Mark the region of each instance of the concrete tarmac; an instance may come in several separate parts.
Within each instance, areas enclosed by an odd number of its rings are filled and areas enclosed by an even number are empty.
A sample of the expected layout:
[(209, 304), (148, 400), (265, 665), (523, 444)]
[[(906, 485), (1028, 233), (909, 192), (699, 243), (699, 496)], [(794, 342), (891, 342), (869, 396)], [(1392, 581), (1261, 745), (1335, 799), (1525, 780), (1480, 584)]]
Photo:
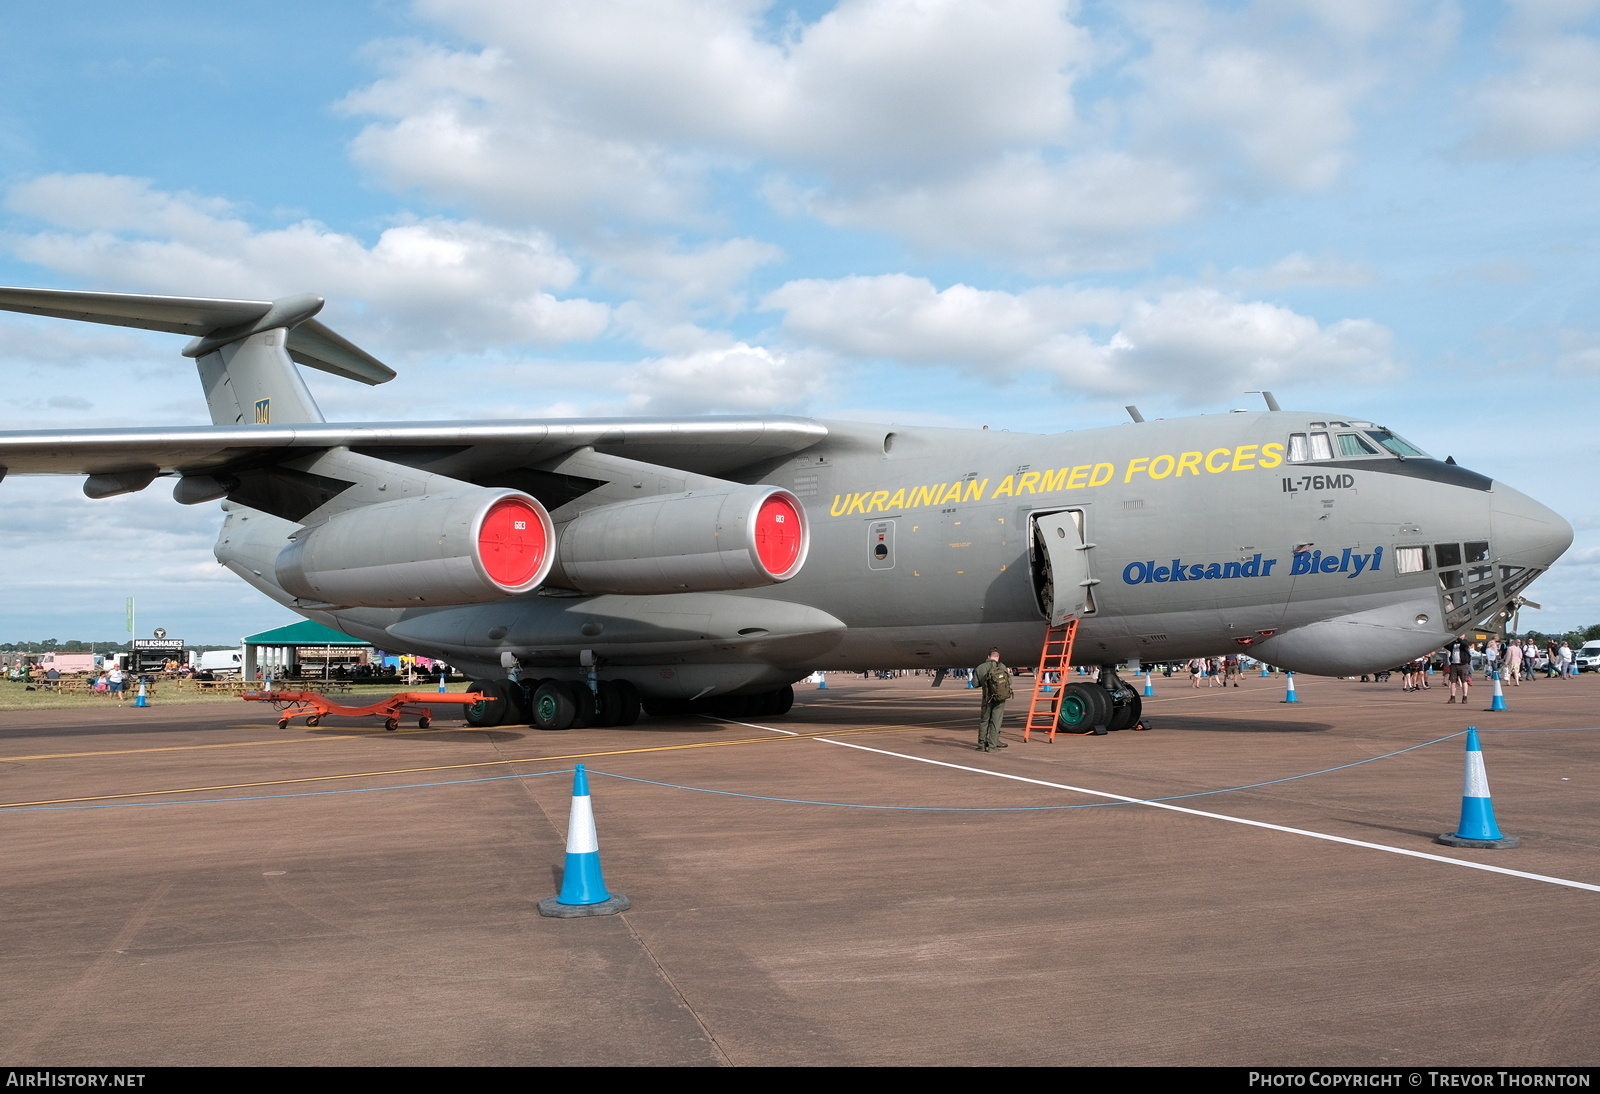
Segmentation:
[[(1540, 681), (1506, 690), (1510, 710), (1495, 713), (1481, 683), (1466, 707), (1445, 703), (1448, 692), (1297, 676), (1298, 704), (1284, 705), (1282, 677), (1194, 692), (1186, 679), (1156, 677), (1149, 731), (1021, 743), (1023, 693), (1011, 702), (1003, 753), (974, 752), (977, 699), (961, 682), (833, 676), (782, 719), (739, 724), (700, 718), (550, 734), (522, 727), (470, 731), (443, 713), (429, 731), (338, 720), (283, 730), (260, 704), (0, 714), (1, 1061), (9, 1065), (354, 1064), (839, 1064), (1594, 1065), (1600, 1062), (1600, 680)], [(573, 765), (589, 768), (606, 882), (634, 908), (606, 919), (543, 919), (534, 904), (558, 891)], [(1500, 828), (1523, 839), (1517, 850), (1459, 851), (1432, 842), (1458, 821), (1466, 726), (1479, 726)], [(1088, 794), (1166, 799), (1171, 809)]]

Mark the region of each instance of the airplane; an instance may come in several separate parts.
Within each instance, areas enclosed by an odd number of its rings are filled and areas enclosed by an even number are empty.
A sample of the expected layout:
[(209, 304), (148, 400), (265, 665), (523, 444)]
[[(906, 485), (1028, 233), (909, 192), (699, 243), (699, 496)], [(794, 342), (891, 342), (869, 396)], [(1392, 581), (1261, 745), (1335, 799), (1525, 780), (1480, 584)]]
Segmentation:
[(0, 432), (0, 474), (80, 474), (91, 500), (141, 490), (167, 477), (180, 504), (222, 503), (216, 559), (256, 589), (300, 614), (385, 649), (436, 657), (466, 670), (490, 701), (468, 710), (470, 724), (527, 723), (542, 729), (631, 723), (644, 713), (779, 717), (793, 704), (793, 684), (814, 672), (974, 665), (994, 646), (1030, 661), (1051, 628), (1077, 620), (1073, 663), (1099, 667), (1098, 679), (1068, 684), (1060, 719), (1100, 733), (1138, 723), (1140, 699), (1115, 666), (1238, 652), (1296, 672), (1342, 676), (1390, 668), (1514, 610), (1527, 586), (1571, 545), (1573, 529), (1561, 516), (1503, 483), (1427, 454), (1389, 428), (1345, 414), (1282, 411), (1268, 392), (1264, 411), (1145, 421), (1048, 435), (819, 420), (795, 416), (326, 423), (295, 364), (375, 386), (396, 373), (316, 319), (325, 301), (311, 294), (259, 301), (0, 288), (0, 310), (187, 334), (213, 426)]

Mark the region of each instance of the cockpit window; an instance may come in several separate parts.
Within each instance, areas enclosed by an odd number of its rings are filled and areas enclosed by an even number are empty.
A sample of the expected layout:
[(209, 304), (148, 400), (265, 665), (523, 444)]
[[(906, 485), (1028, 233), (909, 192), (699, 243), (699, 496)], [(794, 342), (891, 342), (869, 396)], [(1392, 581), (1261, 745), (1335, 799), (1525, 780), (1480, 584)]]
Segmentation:
[(1326, 460), (1332, 458), (1332, 450), (1329, 435), (1323, 432), (1315, 432), (1310, 435), (1312, 460)]
[(1392, 432), (1385, 429), (1373, 429), (1368, 431), (1369, 435), (1386, 449), (1401, 457), (1426, 459), (1430, 458), (1422, 451)]
[(1340, 456), (1369, 456), (1378, 455), (1378, 449), (1374, 447), (1357, 434), (1351, 433), (1339, 433), (1337, 437)]
[(1288, 461), (1293, 462), (1304, 462), (1308, 456), (1307, 435), (1303, 433), (1292, 433), (1289, 437)]

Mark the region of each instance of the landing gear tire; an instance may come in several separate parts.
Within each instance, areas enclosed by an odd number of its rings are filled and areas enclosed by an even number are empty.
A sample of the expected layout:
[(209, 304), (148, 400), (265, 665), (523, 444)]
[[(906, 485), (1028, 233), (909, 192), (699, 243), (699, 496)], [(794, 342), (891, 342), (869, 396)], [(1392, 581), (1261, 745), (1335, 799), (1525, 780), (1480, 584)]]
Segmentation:
[(1059, 732), (1074, 734), (1105, 734), (1112, 712), (1112, 702), (1110, 694), (1098, 684), (1075, 682), (1064, 688), (1058, 711)]
[(591, 690), (586, 682), (581, 681), (566, 686), (574, 698), (574, 715), (570, 728), (585, 728), (596, 724), (598, 696)]
[(792, 708), (796, 696), (792, 685), (786, 685), (773, 692), (772, 708), (767, 716), (772, 717), (781, 717), (787, 714)]
[(641, 698), (636, 688), (626, 680), (614, 681), (619, 697), (620, 707), (615, 726), (630, 726), (637, 723), (641, 710)]
[(1117, 695), (1117, 703), (1111, 715), (1107, 727), (1111, 732), (1128, 729), (1138, 724), (1142, 710), (1142, 698), (1130, 688), (1124, 687), (1122, 694)]
[(532, 697), (530, 723), (535, 729), (551, 731), (572, 729), (577, 713), (576, 696), (564, 683), (553, 680), (546, 680), (541, 682)]
[(396, 731), (399, 727), (399, 720), (395, 718), (393, 718), (386, 720), (385, 725), (386, 731)]
[(315, 727), (320, 725), (320, 716), (309, 717), (306, 723), (307, 727)]
[(431, 719), (428, 717), (420, 717), (418, 721), (418, 729), (426, 729), (430, 727), (431, 723)]
[(464, 718), (467, 725), (474, 728), (491, 728), (502, 724), (511, 713), (509, 681), (479, 680), (469, 684), (468, 691), (483, 695), (486, 700), (464, 707)]
[(601, 681), (598, 685), (598, 691), (596, 697), (596, 715), (591, 724), (603, 728), (616, 726), (620, 717), (622, 701), (620, 689), (616, 681)]

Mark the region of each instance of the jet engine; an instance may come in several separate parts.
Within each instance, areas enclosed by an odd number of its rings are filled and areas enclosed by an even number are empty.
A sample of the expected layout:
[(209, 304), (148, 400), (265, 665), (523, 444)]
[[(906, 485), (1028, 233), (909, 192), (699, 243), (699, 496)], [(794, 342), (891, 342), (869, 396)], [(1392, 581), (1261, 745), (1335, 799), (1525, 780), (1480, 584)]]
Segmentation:
[(303, 600), (346, 607), (409, 607), (420, 603), (453, 605), (490, 602), (529, 591), (543, 583), (552, 563), (553, 524), (540, 502), (520, 491), (474, 488), (457, 492), (399, 499), (346, 511), (301, 531), (276, 559), (276, 579), (283, 588)]
[(660, 495), (599, 507), (581, 514), (563, 529), (558, 550), (559, 581), (586, 593), (642, 594), (727, 591), (760, 587), (788, 580), (801, 570), (809, 547), (809, 531), (801, 503), (791, 492), (770, 486), (754, 485)]

